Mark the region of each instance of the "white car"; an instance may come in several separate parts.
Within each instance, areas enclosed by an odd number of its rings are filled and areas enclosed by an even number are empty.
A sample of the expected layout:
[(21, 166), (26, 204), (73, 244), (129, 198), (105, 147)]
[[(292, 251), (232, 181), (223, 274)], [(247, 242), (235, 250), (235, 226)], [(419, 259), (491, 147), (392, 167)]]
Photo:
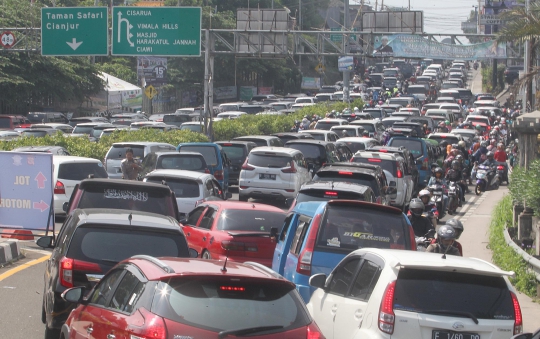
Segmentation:
[[(311, 276), (309, 283), (316, 289), (307, 305), (308, 310), (326, 339), (347, 339), (351, 338), (388, 339), (409, 338), (446, 339), (454, 338), (467, 339), (506, 339), (521, 332), (523, 326), (520, 306), (514, 290), (507, 277), (515, 273), (501, 270), (494, 265), (480, 259), (413, 251), (366, 248), (353, 251), (341, 261), (328, 277), (321, 273)], [(377, 235), (384, 238), (395, 239), (392, 235)]]
[(86, 179), (91, 175), (95, 178), (108, 178), (108, 175), (101, 161), (96, 159), (76, 156), (67, 156), (53, 155), (53, 171), (54, 193), (54, 209), (55, 215), (64, 215), (66, 214), (63, 208), (64, 203), (68, 202), (76, 185), (80, 183), (81, 180)]
[(225, 194), (217, 180), (210, 174), (184, 170), (174, 170), (160, 169), (149, 172), (142, 181), (148, 182), (159, 183), (165, 182), (175, 194), (179, 212), (185, 216), (201, 203), (211, 200), (223, 200), (232, 196), (230, 193)]
[[(329, 129), (334, 132), (340, 136), (341, 137), (361, 137), (363, 132), (364, 132), (364, 128), (362, 126), (356, 125), (344, 125), (340, 126), (334, 126)], [(344, 135), (343, 131), (346, 131), (346, 135)]]
[(338, 134), (332, 131), (328, 130), (321, 130), (316, 129), (312, 130), (300, 130), (297, 132), (302, 133), (306, 133), (311, 135), (314, 139), (324, 141), (329, 141), (334, 142), (338, 140), (339, 138)]
[(284, 200), (286, 204), (290, 203), (297, 195), (302, 185), (311, 180), (311, 173), (309, 172), (307, 163), (302, 153), (298, 150), (292, 148), (278, 147), (258, 147), (251, 150), (241, 169), (239, 181), (239, 201), (246, 201), (251, 198)]

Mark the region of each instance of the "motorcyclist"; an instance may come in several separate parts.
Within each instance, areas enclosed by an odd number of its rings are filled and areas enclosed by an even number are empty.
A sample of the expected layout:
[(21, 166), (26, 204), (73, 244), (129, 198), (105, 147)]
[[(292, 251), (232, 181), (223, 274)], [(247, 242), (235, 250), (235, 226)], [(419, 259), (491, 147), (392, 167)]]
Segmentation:
[(434, 170), (434, 176), (430, 178), (429, 182), (428, 183), (428, 187), (430, 187), (433, 185), (442, 185), (443, 187), (443, 194), (442, 198), (443, 200), (442, 207), (443, 211), (446, 211), (447, 207), (448, 197), (444, 192), (444, 188), (448, 187), (447, 186), (447, 182), (444, 178), (444, 172), (442, 168), (437, 166)]
[(429, 245), (425, 252), (442, 253), (446, 254), (451, 255), (461, 256), (459, 250), (453, 246), (455, 242), (456, 236), (456, 231), (452, 226), (448, 225), (442, 225), (437, 232), (437, 238), (435, 243)]
[(431, 200), (431, 193), (428, 189), (424, 189), (419, 192), (418, 196), (425, 206), (424, 211), (428, 213), (428, 214), (432, 220), (432, 223), (434, 227), (437, 225), (437, 220), (439, 216), (438, 210), (437, 209), (436, 204), (432, 203)]
[(411, 223), (414, 233), (416, 237), (422, 237), (430, 231), (433, 227), (432, 223), (429, 219), (422, 215), (424, 212), (425, 207), (423, 201), (417, 198), (415, 198), (410, 201), (409, 208), (409, 213), (408, 217)]
[(487, 159), (483, 162), (480, 165), (487, 166), (492, 170), (488, 171), (488, 186), (495, 174), (495, 169), (498, 164), (496, 160), (494, 158), (494, 153), (490, 151), (489, 153), (488, 151), (486, 155)]
[(458, 160), (453, 160), (450, 168), (446, 174), (446, 180), (456, 182), (457, 186), (459, 187), (458, 192), (460, 200), (458, 206), (460, 207), (462, 206), (462, 202), (466, 200), (464, 194), (467, 188), (463, 181), (462, 169)]
[(494, 159), (499, 162), (506, 162), (507, 160), (507, 155), (505, 149), (504, 151), (504, 147), (503, 143), (499, 143), (497, 146), (497, 149), (495, 153), (494, 154)]
[(487, 149), (488, 143), (485, 141), (483, 141), (480, 145), (480, 146), (474, 154), (473, 152), (473, 157), (475, 162), (476, 161), (480, 162), (481, 156), (488, 153)]
[(456, 239), (454, 242), (453, 246), (457, 248), (459, 251), (461, 256), (463, 256), (463, 252), (462, 245), (456, 240), (460, 238), (460, 237), (464, 230), (464, 227), (461, 221), (453, 218), (446, 221), (445, 225), (449, 225), (449, 226), (453, 227), (456, 232)]
[(427, 94), (428, 97), (430, 102), (434, 102), (437, 96), (437, 92), (434, 84), (431, 84)]
[(464, 160), (468, 161), (469, 155), (469, 154), (466, 148), (466, 144), (465, 141), (462, 140), (458, 142), (458, 150), (460, 150), (464, 158)]

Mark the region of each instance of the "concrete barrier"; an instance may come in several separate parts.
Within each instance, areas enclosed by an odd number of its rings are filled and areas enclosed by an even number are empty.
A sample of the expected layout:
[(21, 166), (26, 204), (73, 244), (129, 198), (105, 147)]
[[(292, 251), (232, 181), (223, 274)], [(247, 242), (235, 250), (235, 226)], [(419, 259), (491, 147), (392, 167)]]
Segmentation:
[(22, 257), (20, 247), (19, 240), (8, 240), (0, 242), (0, 266), (11, 262), (19, 259)]

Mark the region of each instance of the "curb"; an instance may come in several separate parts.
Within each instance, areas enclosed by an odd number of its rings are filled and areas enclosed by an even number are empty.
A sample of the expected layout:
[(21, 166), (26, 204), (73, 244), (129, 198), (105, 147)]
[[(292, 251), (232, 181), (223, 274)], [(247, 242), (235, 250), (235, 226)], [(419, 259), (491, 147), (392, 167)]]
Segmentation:
[(21, 253), (20, 245), (18, 240), (8, 240), (0, 242), (0, 267), (17, 260), (23, 257)]

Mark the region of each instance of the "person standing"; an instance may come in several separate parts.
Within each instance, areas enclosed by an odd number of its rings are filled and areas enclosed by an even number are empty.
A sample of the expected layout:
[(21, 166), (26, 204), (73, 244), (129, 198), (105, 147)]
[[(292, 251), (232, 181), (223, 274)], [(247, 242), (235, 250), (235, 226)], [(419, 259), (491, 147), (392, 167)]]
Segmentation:
[(127, 148), (125, 152), (126, 157), (121, 163), (121, 168), (123, 179), (130, 180), (137, 180), (138, 176), (142, 169), (142, 166), (137, 163), (133, 156), (133, 148)]

